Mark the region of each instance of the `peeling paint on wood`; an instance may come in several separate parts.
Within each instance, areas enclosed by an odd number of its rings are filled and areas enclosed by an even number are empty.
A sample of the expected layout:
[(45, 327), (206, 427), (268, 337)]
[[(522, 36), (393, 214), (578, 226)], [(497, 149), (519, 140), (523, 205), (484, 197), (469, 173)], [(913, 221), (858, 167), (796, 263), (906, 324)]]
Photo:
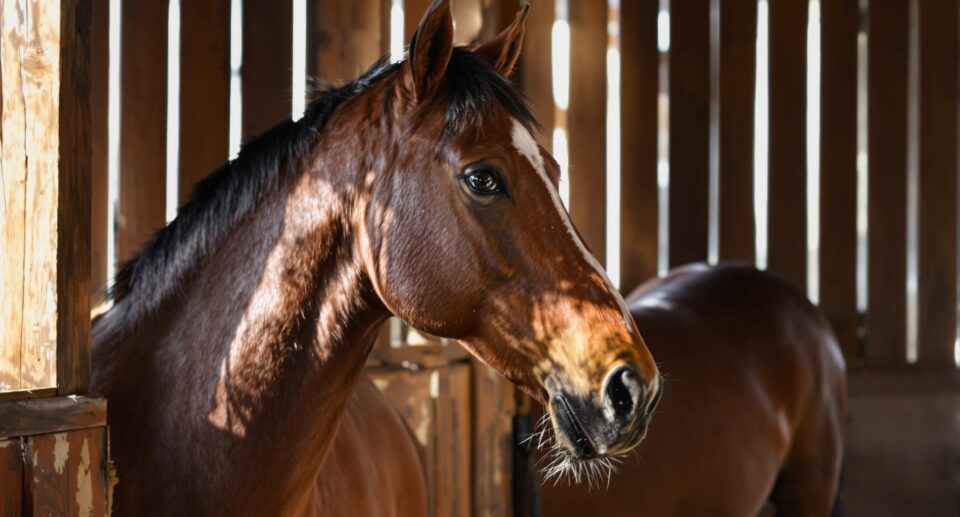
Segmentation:
[(23, 492), (28, 497), (33, 515), (59, 515), (100, 516), (107, 515), (108, 501), (108, 482), (106, 436), (106, 428), (95, 428), (69, 432), (33, 436), (25, 439), (27, 456), (32, 459), (25, 466), (25, 478), (27, 485)]

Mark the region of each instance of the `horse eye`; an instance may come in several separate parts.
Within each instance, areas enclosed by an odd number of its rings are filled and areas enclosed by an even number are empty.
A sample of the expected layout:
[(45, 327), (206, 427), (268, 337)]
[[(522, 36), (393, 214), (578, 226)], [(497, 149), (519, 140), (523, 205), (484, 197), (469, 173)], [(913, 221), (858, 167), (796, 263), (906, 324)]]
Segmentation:
[(471, 191), (478, 195), (490, 195), (502, 192), (501, 184), (498, 175), (493, 171), (489, 169), (479, 169), (471, 172), (465, 176), (464, 180)]

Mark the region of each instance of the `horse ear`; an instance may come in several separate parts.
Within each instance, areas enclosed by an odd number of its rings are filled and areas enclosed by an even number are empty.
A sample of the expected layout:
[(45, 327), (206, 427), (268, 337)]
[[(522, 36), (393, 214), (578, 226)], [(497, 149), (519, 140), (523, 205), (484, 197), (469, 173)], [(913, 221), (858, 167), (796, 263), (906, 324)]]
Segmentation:
[(511, 25), (491, 41), (476, 48), (474, 52), (487, 58), (504, 77), (510, 77), (520, 56), (525, 29), (525, 21), (530, 8), (529, 3), (519, 11)]
[(434, 0), (426, 11), (410, 44), (407, 68), (413, 91), (418, 101), (427, 97), (443, 81), (453, 48), (453, 22), (449, 0)]

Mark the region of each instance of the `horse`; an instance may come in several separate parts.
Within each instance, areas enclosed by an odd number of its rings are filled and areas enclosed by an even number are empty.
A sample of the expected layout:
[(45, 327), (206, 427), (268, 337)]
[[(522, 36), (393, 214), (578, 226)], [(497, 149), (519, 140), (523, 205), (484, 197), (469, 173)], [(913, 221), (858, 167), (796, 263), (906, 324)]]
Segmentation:
[(643, 284), (628, 297), (631, 311), (660, 366), (668, 385), (654, 425), (643, 445), (636, 450), (637, 460), (626, 459), (607, 487), (591, 493), (587, 488), (545, 484), (541, 493), (544, 515), (625, 515), (746, 517), (760, 515), (769, 499), (778, 516), (830, 516), (837, 496), (843, 449), (846, 396), (845, 364), (830, 324), (802, 294), (775, 275), (748, 266), (732, 264), (709, 267), (701, 264), (683, 267)]
[[(138, 255), (124, 264), (113, 281), (113, 306), (93, 324), (93, 388), (108, 398), (112, 457), (119, 477), (112, 503), (117, 514), (206, 514), (357, 515), (354, 492), (397, 502), (374, 510), (388, 515), (417, 514), (424, 505), (416, 502), (397, 507), (404, 493), (384, 494), (383, 480), (422, 476), (412, 468), (380, 477), (377, 470), (416, 462), (387, 462), (372, 453), (410, 439), (397, 425), (383, 431), (379, 444), (352, 442), (353, 450), (341, 451), (360, 419), (348, 414), (378, 328), (392, 313), (422, 332), (461, 341), (480, 359), (549, 408), (557, 460), (570, 472), (589, 470), (633, 449), (644, 437), (662, 387), (659, 371), (624, 301), (581, 240), (558, 196), (559, 165), (532, 137), (538, 127), (522, 96), (508, 79), (520, 55), (526, 9), (498, 37), (480, 46), (454, 47), (450, 0), (433, 0), (424, 15), (402, 62), (382, 61), (354, 82), (321, 93), (300, 120), (283, 122), (244, 146), (239, 156), (199, 184), (173, 221), (155, 234)], [(422, 497), (414, 481), (408, 498)], [(328, 470), (328, 460), (344, 468)], [(364, 400), (378, 398), (367, 389)]]

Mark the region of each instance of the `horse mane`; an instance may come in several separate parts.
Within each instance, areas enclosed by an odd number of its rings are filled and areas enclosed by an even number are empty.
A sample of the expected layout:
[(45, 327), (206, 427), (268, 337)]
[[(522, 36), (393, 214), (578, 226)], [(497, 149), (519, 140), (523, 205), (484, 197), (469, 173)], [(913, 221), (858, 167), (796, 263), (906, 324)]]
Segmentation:
[[(257, 207), (266, 194), (278, 188), (284, 178), (299, 171), (301, 158), (306, 156), (334, 111), (346, 101), (388, 76), (395, 80), (403, 61), (390, 64), (385, 56), (357, 79), (341, 86), (327, 89), (316, 94), (300, 121), (286, 120), (243, 145), (237, 157), (197, 184), (188, 202), (179, 208), (175, 219), (154, 234), (139, 253), (121, 265), (108, 296), (117, 302), (135, 295), (134, 312), (141, 314), (156, 307), (177, 289), (182, 279), (221, 244), (230, 230)], [(464, 48), (454, 48), (447, 71), (448, 103), (442, 137), (448, 138), (476, 125), (496, 102), (502, 106), (529, 127), (539, 127), (530, 111), (522, 94), (484, 58)]]

